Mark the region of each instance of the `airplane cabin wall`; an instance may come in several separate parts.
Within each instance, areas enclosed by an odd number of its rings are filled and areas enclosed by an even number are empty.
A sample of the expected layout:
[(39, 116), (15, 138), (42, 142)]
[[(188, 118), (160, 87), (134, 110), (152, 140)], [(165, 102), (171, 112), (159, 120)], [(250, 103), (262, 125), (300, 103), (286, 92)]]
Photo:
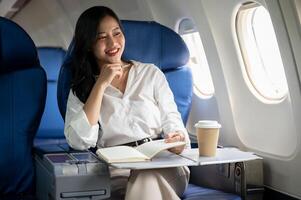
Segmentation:
[[(288, 36), (285, 29), (286, 28), (278, 1), (270, 0), (261, 0), (257, 2), (266, 7), (270, 13), (274, 27), (283, 61), (289, 89), (289, 94), (283, 101), (277, 104), (266, 104), (260, 101), (252, 94), (243, 78), (243, 74), (241, 66), (243, 63), (241, 59), (235, 33), (235, 19), (236, 13), (240, 5), (248, 1), (242, 0), (229, 0), (222, 6), (217, 6), (221, 2), (217, 0), (202, 0), (204, 8), (210, 25), (221, 62), (228, 89), (235, 126), (238, 135), (243, 144), (250, 150), (256, 152), (264, 158), (265, 185), (277, 190), (301, 198), (301, 192), (299, 189), (301, 177), (298, 169), (301, 161), (300, 152), (300, 134), (298, 131), (300, 127), (298, 120), (300, 117), (300, 85), (298, 80), (296, 68), (293, 57)], [(297, 44), (301, 45), (299, 40)]]

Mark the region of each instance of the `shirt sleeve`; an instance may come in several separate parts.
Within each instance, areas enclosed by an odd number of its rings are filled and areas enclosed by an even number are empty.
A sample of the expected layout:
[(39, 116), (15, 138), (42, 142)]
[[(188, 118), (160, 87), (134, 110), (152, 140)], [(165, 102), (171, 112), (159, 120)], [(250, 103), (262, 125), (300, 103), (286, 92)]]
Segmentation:
[(64, 132), (66, 139), (68, 143), (72, 148), (80, 150), (84, 150), (89, 148), (91, 147), (95, 147), (98, 139), (99, 131), (99, 126), (98, 124), (94, 125), (90, 125), (90, 124), (86, 115), (83, 109), (84, 104), (74, 95), (72, 91), (71, 92), (70, 90), (67, 104), (67, 108), (65, 118), (65, 123)]
[(190, 148), (190, 141), (186, 128), (185, 128), (179, 112), (178, 112), (176, 103), (175, 103), (173, 94), (166, 79), (164, 74), (158, 69), (155, 75), (154, 82), (155, 86), (154, 87), (155, 91), (154, 92), (155, 98), (157, 102), (160, 111), (161, 117), (162, 127), (164, 135), (171, 132), (181, 132), (184, 134), (186, 143), (186, 147)]

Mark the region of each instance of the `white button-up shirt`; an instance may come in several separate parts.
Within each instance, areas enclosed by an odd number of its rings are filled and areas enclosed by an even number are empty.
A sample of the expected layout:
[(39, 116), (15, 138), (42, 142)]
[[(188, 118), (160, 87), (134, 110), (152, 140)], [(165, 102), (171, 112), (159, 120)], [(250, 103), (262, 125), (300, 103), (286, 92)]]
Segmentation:
[(76, 149), (87, 149), (91, 147), (104, 147), (117, 145), (134, 141), (149, 137), (155, 138), (160, 133), (166, 134), (171, 132), (180, 131), (185, 135), (186, 142), (188, 148), (190, 141), (187, 132), (184, 126), (180, 115), (175, 104), (173, 94), (163, 73), (157, 67), (152, 64), (141, 63), (133, 60), (133, 65), (130, 69), (124, 94), (116, 88), (110, 85), (105, 89), (100, 112), (99, 123), (91, 126), (83, 109), (84, 104), (70, 91), (68, 99), (65, 123), (65, 136), (70, 146)]

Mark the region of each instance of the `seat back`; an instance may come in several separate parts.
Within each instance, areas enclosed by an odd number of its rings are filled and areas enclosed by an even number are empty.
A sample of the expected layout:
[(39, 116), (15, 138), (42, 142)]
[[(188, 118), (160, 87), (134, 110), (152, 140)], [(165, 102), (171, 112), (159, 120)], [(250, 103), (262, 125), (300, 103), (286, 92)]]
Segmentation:
[[(160, 24), (155, 22), (135, 21), (123, 20), (122, 23), (126, 40), (126, 44), (123, 58), (130, 60), (135, 60), (148, 63), (153, 63), (162, 70), (166, 77), (173, 92), (178, 109), (181, 114), (184, 123), (186, 124), (190, 107), (192, 95), (192, 76), (190, 68), (185, 66), (189, 58), (189, 52), (184, 42), (180, 36), (172, 30)], [(66, 58), (60, 72), (60, 75), (58, 83), (58, 102), (60, 111), (63, 117), (65, 114), (68, 95), (70, 88), (70, 82), (71, 78), (70, 69), (70, 62), (72, 54), (72, 43), (68, 49)]]
[(47, 95), (45, 109), (38, 132), (35, 139), (35, 146), (46, 144), (54, 144), (61, 143), (65, 142), (64, 131), (64, 122), (59, 112), (57, 101), (57, 84), (59, 72), (66, 52), (64, 49), (57, 47), (37, 47), (38, 54), (41, 65), (46, 72), (47, 76)]
[(45, 103), (46, 95), (46, 75), (44, 70), (40, 66), (35, 45), (27, 33), (19, 26), (10, 20), (0, 17), (0, 109), (0, 194), (8, 194), (31, 193), (33, 188), (33, 181), (34, 173), (32, 155), (32, 146), (34, 137), (39, 126)]

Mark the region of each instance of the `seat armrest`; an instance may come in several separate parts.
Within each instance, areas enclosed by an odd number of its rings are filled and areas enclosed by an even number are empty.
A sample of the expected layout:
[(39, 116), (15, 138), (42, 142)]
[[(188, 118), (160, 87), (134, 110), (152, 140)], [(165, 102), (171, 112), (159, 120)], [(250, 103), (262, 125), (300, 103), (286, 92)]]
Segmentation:
[(44, 155), (44, 154), (57, 153), (68, 153), (83, 152), (87, 152), (87, 150), (85, 151), (81, 151), (72, 149), (67, 143), (64, 143), (60, 144), (52, 144), (38, 145), (34, 147), (34, 153), (40, 157), (42, 159)]
[(110, 197), (111, 190), (110, 175), (108, 165), (102, 161), (98, 159), (94, 153), (88, 150), (84, 151), (80, 151), (72, 149), (66, 144), (54, 144), (52, 145), (41, 145), (35, 148), (35, 154), (36, 186), (36, 193), (37, 199), (102, 199), (106, 199)]

